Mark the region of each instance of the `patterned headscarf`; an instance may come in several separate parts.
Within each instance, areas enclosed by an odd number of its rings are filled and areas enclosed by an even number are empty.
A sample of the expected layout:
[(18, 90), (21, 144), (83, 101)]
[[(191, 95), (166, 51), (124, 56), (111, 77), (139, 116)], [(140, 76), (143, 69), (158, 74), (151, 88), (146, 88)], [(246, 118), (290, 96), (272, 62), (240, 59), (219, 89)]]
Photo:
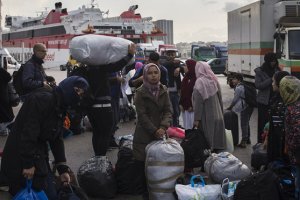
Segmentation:
[(280, 82), (280, 87), (279, 87), (281, 98), (282, 96), (283, 102), (287, 105), (288, 105), (295, 102), (299, 99), (300, 95), (300, 80), (293, 76), (285, 76)]
[(214, 95), (218, 90), (218, 82), (217, 78), (211, 69), (209, 65), (206, 62), (198, 61), (195, 67), (195, 72), (197, 79), (195, 83), (194, 89), (195, 89), (200, 93), (204, 100), (205, 100)]
[(151, 66), (152, 67), (156, 67), (159, 73), (158, 73), (159, 75), (158, 80), (160, 80), (160, 77), (161, 75), (159, 67), (156, 64), (150, 63), (146, 65), (145, 64), (143, 71), (143, 84), (149, 91), (153, 96), (157, 98), (159, 94), (160, 86), (160, 81), (159, 81), (155, 84), (151, 84), (147, 78), (147, 74)]

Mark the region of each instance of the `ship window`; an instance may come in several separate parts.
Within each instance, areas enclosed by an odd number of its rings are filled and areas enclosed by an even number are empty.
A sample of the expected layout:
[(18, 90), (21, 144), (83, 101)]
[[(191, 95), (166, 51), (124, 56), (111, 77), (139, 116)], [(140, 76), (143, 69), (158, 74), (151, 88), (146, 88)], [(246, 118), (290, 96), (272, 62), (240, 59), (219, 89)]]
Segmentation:
[(105, 29), (119, 29), (119, 30), (123, 28), (120, 26), (94, 26), (94, 29), (100, 29), (98, 30)]
[(65, 28), (63, 27), (65, 26), (56, 26), (54, 27), (46, 28), (38, 29), (34, 30), (34, 36), (36, 37), (45, 36), (58, 35), (65, 34), (66, 32)]
[(130, 30), (132, 29), (132, 26), (127, 26), (127, 29)]
[(32, 31), (30, 30), (31, 31), (26, 31), (14, 32), (10, 33), (10, 39), (18, 39), (31, 38), (32, 36)]

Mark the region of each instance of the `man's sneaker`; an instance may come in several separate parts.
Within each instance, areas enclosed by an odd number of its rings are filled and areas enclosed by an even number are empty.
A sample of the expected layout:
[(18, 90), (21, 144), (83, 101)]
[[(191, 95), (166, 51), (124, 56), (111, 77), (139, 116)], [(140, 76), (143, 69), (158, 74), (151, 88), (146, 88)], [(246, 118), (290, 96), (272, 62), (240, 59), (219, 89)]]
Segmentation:
[(250, 138), (249, 138), (246, 143), (249, 144), (251, 144), (251, 142)]

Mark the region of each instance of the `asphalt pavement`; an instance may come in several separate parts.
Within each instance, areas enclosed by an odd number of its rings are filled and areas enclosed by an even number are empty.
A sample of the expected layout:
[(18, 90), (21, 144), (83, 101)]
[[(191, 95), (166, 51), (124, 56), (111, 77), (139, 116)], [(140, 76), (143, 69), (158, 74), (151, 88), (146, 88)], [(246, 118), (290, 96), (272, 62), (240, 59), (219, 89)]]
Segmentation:
[[(91, 141), (92, 133), (87, 131), (79, 135), (73, 136), (65, 139), (65, 148), (68, 164), (75, 173), (76, 173), (82, 163), (86, 160), (93, 156), (93, 152), (92, 145)], [(223, 102), (224, 108), (228, 107), (233, 97), (233, 90), (226, 83), (226, 77), (222, 75), (217, 75), (219, 81), (221, 85)], [(245, 149), (238, 148), (236, 147), (233, 154), (241, 160), (245, 164), (249, 167), (251, 167), (250, 162), (250, 158), (252, 150), (252, 145), (248, 145)], [(119, 128), (116, 133), (116, 137), (126, 135), (133, 134), (135, 127), (135, 121), (128, 122), (124, 122), (119, 124)], [(251, 119), (250, 124), (251, 134), (251, 138), (252, 144), (256, 144), (257, 120), (257, 109), (254, 109)], [(60, 71), (57, 69), (50, 69), (45, 71), (46, 73), (56, 78), (57, 84), (66, 77), (66, 71)], [(142, 199), (141, 196), (117, 195), (113, 200), (137, 200)], [(109, 159), (113, 165), (117, 162), (117, 155), (118, 149), (108, 151), (107, 155)], [(0, 190), (0, 200), (7, 200), (11, 199), (8, 193)], [(6, 137), (0, 137), (0, 149), (3, 149), (4, 145), (5, 145)], [(20, 107), (19, 105), (18, 107), (14, 108), (16, 115)], [(1, 188), (2, 190), (6, 190), (8, 188)], [(241, 129), (239, 132), (241, 139)], [(91, 200), (95, 200), (97, 199), (91, 198)], [(101, 200), (99, 197), (97, 200)], [(182, 119), (181, 122), (182, 125)]]

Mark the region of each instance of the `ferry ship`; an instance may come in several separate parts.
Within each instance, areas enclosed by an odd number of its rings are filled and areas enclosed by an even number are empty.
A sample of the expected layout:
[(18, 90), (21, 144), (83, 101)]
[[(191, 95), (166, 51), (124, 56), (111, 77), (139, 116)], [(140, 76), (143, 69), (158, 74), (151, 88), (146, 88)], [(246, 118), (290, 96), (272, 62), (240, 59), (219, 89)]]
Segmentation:
[(130, 6), (128, 10), (123, 12), (120, 16), (114, 17), (104, 17), (109, 14), (100, 10), (93, 0), (90, 6), (83, 6), (76, 10), (68, 12), (66, 8), (62, 8), (62, 3), (60, 2), (55, 3), (55, 9), (53, 9), (48, 13), (43, 13), (37, 17), (9, 16), (5, 16), (5, 27), (9, 28), (9, 31), (3, 32), (2, 35), (2, 46), (8, 49), (11, 54), (14, 58), (22, 63), (26, 62), (32, 56), (32, 48), (35, 43), (43, 43), (47, 46), (48, 52), (44, 64), (45, 68), (60, 67), (66, 64), (69, 57), (69, 41), (76, 36), (86, 34), (95, 34), (120, 37), (133, 41), (135, 43), (145, 43), (150, 42), (155, 39), (155, 37), (167, 35), (155, 27), (151, 17), (142, 18), (140, 14), (135, 12), (139, 5)]

